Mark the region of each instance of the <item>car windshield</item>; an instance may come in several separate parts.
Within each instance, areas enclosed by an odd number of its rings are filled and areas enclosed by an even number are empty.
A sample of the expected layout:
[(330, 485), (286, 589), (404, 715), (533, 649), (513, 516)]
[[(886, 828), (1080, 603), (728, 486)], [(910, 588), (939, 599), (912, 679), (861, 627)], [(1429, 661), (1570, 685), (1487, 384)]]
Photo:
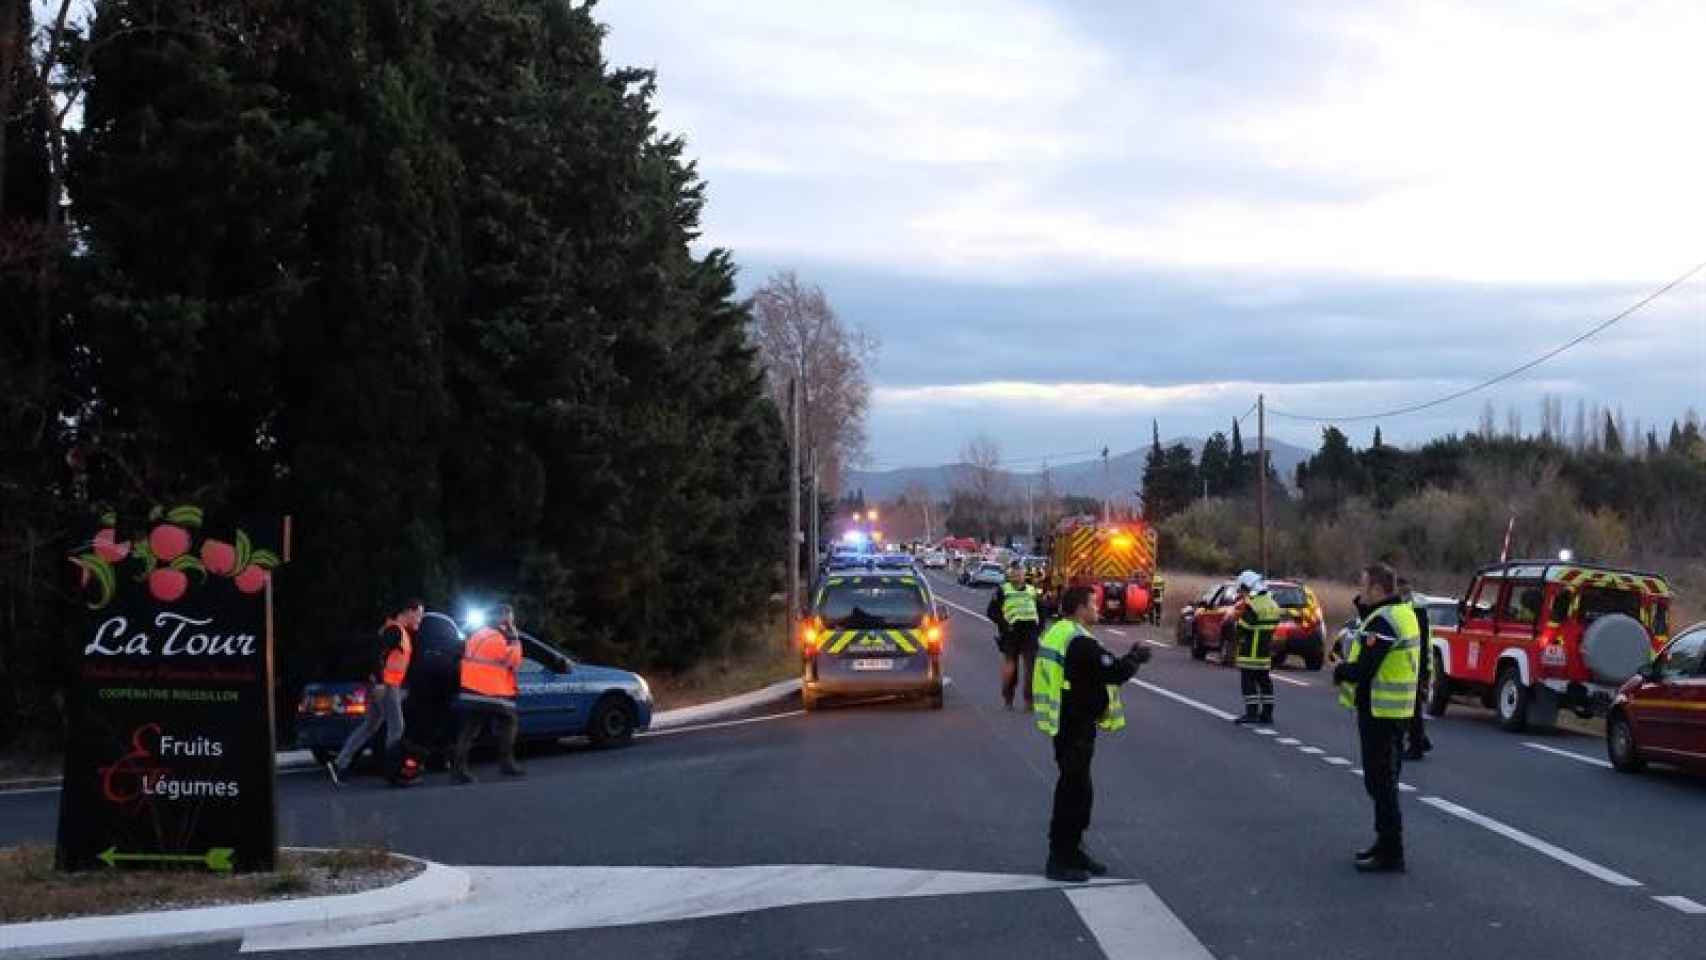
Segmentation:
[(1307, 595), (1302, 587), (1290, 585), (1270, 585), (1270, 594), (1275, 602), (1282, 607), (1295, 608), (1307, 607), (1308, 603)]
[(853, 582), (828, 585), (816, 611), (828, 627), (862, 628), (912, 626), (919, 623), (928, 613), (925, 597), (918, 585), (888, 579), (871, 582)]
[(1430, 627), (1454, 627), (1458, 625), (1458, 611), (1455, 603), (1433, 603), (1426, 606)]

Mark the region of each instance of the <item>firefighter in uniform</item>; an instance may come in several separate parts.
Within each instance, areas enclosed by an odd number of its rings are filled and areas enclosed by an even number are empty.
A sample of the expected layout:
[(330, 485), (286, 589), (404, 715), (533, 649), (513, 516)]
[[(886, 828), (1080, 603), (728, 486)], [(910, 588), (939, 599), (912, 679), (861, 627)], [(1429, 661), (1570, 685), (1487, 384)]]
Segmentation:
[(522, 776), (526, 771), (515, 761), (514, 752), (518, 729), (516, 706), (517, 687), (516, 676), (522, 657), (520, 638), (516, 629), (513, 610), (505, 604), (496, 608), (493, 625), (476, 630), (466, 642), (460, 670), (461, 688), (457, 703), (460, 725), (451, 765), (451, 779), (458, 784), (474, 782), (468, 767), (468, 756), (474, 741), (489, 720), (497, 725), (501, 772), (510, 776)]
[(1398, 782), (1401, 768), (1400, 746), (1404, 730), (1416, 708), (1421, 636), (1413, 608), (1396, 594), (1396, 576), (1386, 564), (1372, 564), (1362, 573), (1361, 594), (1366, 610), (1346, 660), (1335, 668), (1334, 681), (1340, 688), (1340, 704), (1356, 711), (1365, 787), (1374, 802), (1376, 841), (1373, 846), (1356, 854), (1355, 867), (1362, 872), (1402, 872), (1405, 867)]
[(1073, 586), (1065, 591), (1060, 602), (1061, 617), (1043, 635), (1033, 674), (1034, 713), (1039, 729), (1052, 738), (1059, 775), (1054, 793), (1045, 876), (1054, 881), (1080, 882), (1106, 874), (1108, 868), (1083, 849), (1083, 835), (1090, 823), (1093, 800), (1091, 769), (1097, 730), (1118, 731), (1126, 725), (1119, 689), (1151, 657), (1148, 649), (1138, 642), (1123, 656), (1116, 656), (1104, 648), (1087, 629), (1099, 619), (1091, 589)]
[(1237, 578), (1241, 612), (1235, 623), (1236, 665), (1240, 673), (1241, 688), (1245, 710), (1243, 715), (1234, 719), (1237, 724), (1272, 724), (1274, 716), (1274, 688), (1271, 676), (1272, 660), (1272, 639), (1281, 617), (1281, 612), (1261, 577), (1253, 571), (1246, 570)]
[(369, 676), (367, 710), (360, 725), (348, 736), (335, 760), (327, 762), (328, 773), (334, 785), (341, 785), (341, 777), (346, 774), (355, 757), (382, 725), (385, 731), (384, 751), (379, 757), (381, 769), (387, 771), (392, 783), (397, 786), (402, 782), (391, 773), (393, 760), (398, 760), (404, 732), (402, 704), (406, 696), (404, 684), (412, 657), (414, 632), (418, 630), (425, 613), (422, 601), (411, 599), (402, 604), (383, 624), (378, 637), (378, 657)]
[(1026, 583), (1024, 571), (1020, 564), (1009, 566), (1007, 580), (993, 594), (986, 615), (998, 628), (998, 645), (1003, 657), (1001, 694), (1007, 710), (1013, 708), (1016, 688), (1022, 684), (1026, 710), (1033, 709), (1032, 679), (1041, 629), (1039, 604), (1041, 592), (1036, 586)]

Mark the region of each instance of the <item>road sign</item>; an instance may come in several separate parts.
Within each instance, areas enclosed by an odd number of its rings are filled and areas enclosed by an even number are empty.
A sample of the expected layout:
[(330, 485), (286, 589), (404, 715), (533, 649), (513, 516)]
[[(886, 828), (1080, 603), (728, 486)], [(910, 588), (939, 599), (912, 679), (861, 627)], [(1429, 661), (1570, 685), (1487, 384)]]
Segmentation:
[(68, 558), (77, 572), (85, 621), (75, 647), (69, 705), (71, 724), (60, 803), (57, 860), (62, 869), (159, 867), (195, 863), (217, 872), (271, 870), (276, 860), (275, 768), (271, 614), (273, 575), (288, 555), (288, 524), (276, 521), (209, 523), (196, 506), (156, 509), (145, 522), (126, 527), (108, 514), (88, 540)]

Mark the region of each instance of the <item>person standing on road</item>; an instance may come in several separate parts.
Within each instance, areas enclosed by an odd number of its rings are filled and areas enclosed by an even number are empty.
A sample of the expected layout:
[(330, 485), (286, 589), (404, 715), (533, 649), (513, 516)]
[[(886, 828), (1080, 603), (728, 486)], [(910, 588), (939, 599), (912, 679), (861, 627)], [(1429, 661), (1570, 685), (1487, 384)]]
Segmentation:
[(998, 628), (998, 647), (1003, 656), (1001, 695), (1007, 709), (1013, 709), (1016, 689), (1022, 683), (1025, 706), (1028, 711), (1034, 709), (1032, 680), (1041, 629), (1039, 604), (1041, 591), (1035, 586), (1025, 582), (1024, 570), (1019, 564), (1009, 566), (1006, 582), (999, 586), (992, 596), (987, 611), (987, 616)]
[(526, 771), (516, 762), (514, 753), (518, 730), (516, 677), (522, 658), (521, 644), (512, 607), (500, 605), (494, 610), (494, 624), (477, 630), (467, 639), (460, 669), (461, 690), (457, 702), (459, 728), (449, 775), (456, 784), (472, 783), (475, 779), (468, 768), (468, 758), (474, 741), (490, 720), (497, 725), (500, 768), (504, 775), (523, 776)]
[(1239, 670), (1245, 713), (1232, 722), (1239, 724), (1273, 724), (1275, 704), (1272, 676), (1272, 639), (1281, 618), (1281, 612), (1260, 575), (1248, 569), (1238, 577), (1239, 615), (1235, 621), (1236, 665)]
[(1431, 635), (1431, 628), (1426, 605), (1416, 602), (1410, 583), (1406, 578), (1400, 577), (1397, 581), (1398, 591), (1403, 601), (1410, 605), (1416, 617), (1421, 645), (1418, 650), (1419, 668), (1416, 705), (1413, 715), (1406, 726), (1404, 759), (1418, 761), (1425, 759), (1426, 752), (1434, 748), (1426, 732), (1424, 717), (1424, 696), (1429, 683), (1432, 667), (1432, 656), (1429, 643)]
[(1334, 681), (1340, 688), (1340, 704), (1356, 711), (1365, 788), (1374, 801), (1376, 843), (1355, 856), (1355, 866), (1361, 872), (1404, 872), (1405, 866), (1398, 782), (1401, 769), (1400, 745), (1405, 727), (1415, 710), (1419, 671), (1417, 654), (1422, 642), (1413, 608), (1396, 594), (1396, 577), (1390, 566), (1376, 562), (1363, 570), (1360, 596), (1367, 609), (1346, 660), (1335, 668)]
[[(410, 599), (400, 606), (384, 623), (379, 633), (377, 656), (368, 677), (368, 705), (361, 723), (347, 738), (335, 760), (327, 762), (328, 773), (334, 785), (340, 785), (354, 758), (382, 726), (385, 731), (385, 742), (380, 761), (381, 770), (391, 771), (390, 758), (400, 749), (404, 731), (402, 704), (407, 694), (404, 684), (412, 657), (414, 632), (418, 630), (425, 613), (423, 603), (417, 599)], [(392, 776), (393, 785), (400, 782)]]
[(1116, 656), (1104, 648), (1088, 630), (1099, 619), (1092, 591), (1085, 586), (1066, 589), (1059, 603), (1063, 618), (1052, 624), (1042, 637), (1033, 677), (1034, 712), (1039, 729), (1052, 738), (1059, 775), (1054, 793), (1045, 876), (1052, 880), (1080, 883), (1109, 870), (1083, 847), (1083, 836), (1090, 823), (1093, 801), (1091, 767), (1098, 728), (1112, 732), (1126, 726), (1119, 690), (1151, 656), (1140, 640), (1123, 656)]

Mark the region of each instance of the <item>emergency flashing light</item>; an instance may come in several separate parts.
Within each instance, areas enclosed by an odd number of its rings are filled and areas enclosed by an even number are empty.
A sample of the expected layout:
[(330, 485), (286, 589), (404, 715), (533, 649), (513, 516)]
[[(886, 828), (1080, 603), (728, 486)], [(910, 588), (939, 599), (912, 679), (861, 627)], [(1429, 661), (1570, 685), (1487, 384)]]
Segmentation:
[(1567, 548), (1559, 550), (1558, 559), (1564, 562), (1568, 562), (1573, 560), (1573, 551)]
[(1134, 542), (1130, 536), (1125, 534), (1119, 534), (1111, 538), (1111, 545), (1116, 548), (1121, 549), (1125, 549), (1131, 547)]
[(469, 608), (464, 615), (464, 621), (465, 625), (471, 628), (477, 628), (486, 624), (486, 613), (483, 609), (477, 608)]
[(865, 539), (865, 535), (862, 531), (855, 529), (850, 529), (843, 534), (843, 541), (850, 544), (858, 544), (863, 543)]

